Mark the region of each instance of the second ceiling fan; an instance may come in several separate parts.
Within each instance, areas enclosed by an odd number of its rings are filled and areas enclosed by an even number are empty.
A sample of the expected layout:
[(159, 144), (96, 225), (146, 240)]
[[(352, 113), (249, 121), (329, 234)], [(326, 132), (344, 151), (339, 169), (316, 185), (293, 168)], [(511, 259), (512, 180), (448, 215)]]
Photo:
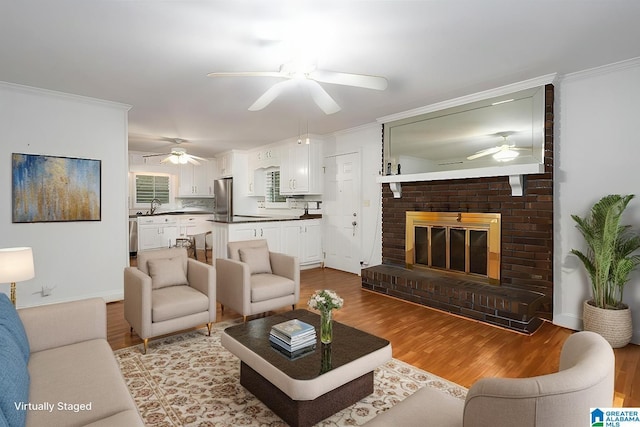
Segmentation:
[(258, 72), (210, 72), (207, 77), (275, 77), (287, 79), (273, 85), (249, 107), (249, 111), (257, 111), (266, 107), (289, 87), (293, 87), (299, 82), (305, 83), (313, 100), (325, 114), (334, 114), (342, 109), (319, 83), (326, 83), (358, 87), (377, 90), (385, 90), (388, 84), (386, 78), (377, 76), (337, 72), (317, 69), (314, 64), (302, 64), (295, 62), (289, 62), (282, 65), (277, 72), (266, 71)]

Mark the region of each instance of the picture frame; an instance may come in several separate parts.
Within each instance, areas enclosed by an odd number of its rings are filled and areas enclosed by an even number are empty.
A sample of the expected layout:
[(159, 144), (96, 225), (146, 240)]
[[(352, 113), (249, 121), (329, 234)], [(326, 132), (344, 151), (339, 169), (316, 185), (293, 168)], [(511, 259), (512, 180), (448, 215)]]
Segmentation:
[(101, 221), (101, 160), (44, 155), (16, 153), (12, 153), (12, 223), (91, 221)]

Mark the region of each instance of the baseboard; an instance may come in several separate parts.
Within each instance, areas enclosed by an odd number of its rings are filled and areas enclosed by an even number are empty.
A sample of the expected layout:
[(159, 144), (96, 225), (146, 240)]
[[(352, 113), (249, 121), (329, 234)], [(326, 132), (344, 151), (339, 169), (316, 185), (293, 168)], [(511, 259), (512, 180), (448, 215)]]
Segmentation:
[(567, 313), (563, 313), (559, 314), (554, 314), (552, 324), (559, 326), (578, 331), (583, 329), (582, 318), (578, 317), (573, 314)]
[[(582, 319), (572, 314), (563, 313), (561, 314), (554, 314), (552, 324), (563, 327), (577, 331), (583, 330), (583, 326)], [(631, 343), (635, 344), (640, 345), (640, 331), (634, 331), (631, 339)]]

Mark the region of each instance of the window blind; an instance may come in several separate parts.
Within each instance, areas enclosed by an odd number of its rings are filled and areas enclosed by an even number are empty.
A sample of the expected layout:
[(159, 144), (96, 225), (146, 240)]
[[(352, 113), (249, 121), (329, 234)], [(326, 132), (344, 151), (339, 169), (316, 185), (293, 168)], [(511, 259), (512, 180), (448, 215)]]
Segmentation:
[(154, 199), (158, 199), (162, 203), (169, 203), (170, 189), (169, 176), (151, 175), (143, 175), (137, 174), (135, 182), (136, 190), (136, 203), (150, 203)]
[(265, 188), (265, 202), (285, 202), (286, 198), (280, 194), (280, 170), (276, 171), (266, 171)]

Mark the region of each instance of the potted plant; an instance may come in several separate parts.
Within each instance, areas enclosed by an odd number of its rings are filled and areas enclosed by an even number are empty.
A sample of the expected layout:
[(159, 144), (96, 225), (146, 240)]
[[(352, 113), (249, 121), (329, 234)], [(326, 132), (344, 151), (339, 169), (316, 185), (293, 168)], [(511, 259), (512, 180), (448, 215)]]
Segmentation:
[(585, 218), (572, 215), (578, 229), (583, 236), (587, 245), (586, 254), (576, 249), (571, 250), (583, 263), (591, 281), (592, 299), (583, 303), (583, 315), (584, 329), (600, 333), (615, 348), (622, 347), (629, 343), (632, 335), (631, 313), (629, 307), (622, 303), (623, 291), (631, 272), (640, 264), (640, 256), (632, 254), (640, 247), (640, 237), (629, 225), (620, 225), (622, 214), (635, 195), (608, 195), (598, 201)]

